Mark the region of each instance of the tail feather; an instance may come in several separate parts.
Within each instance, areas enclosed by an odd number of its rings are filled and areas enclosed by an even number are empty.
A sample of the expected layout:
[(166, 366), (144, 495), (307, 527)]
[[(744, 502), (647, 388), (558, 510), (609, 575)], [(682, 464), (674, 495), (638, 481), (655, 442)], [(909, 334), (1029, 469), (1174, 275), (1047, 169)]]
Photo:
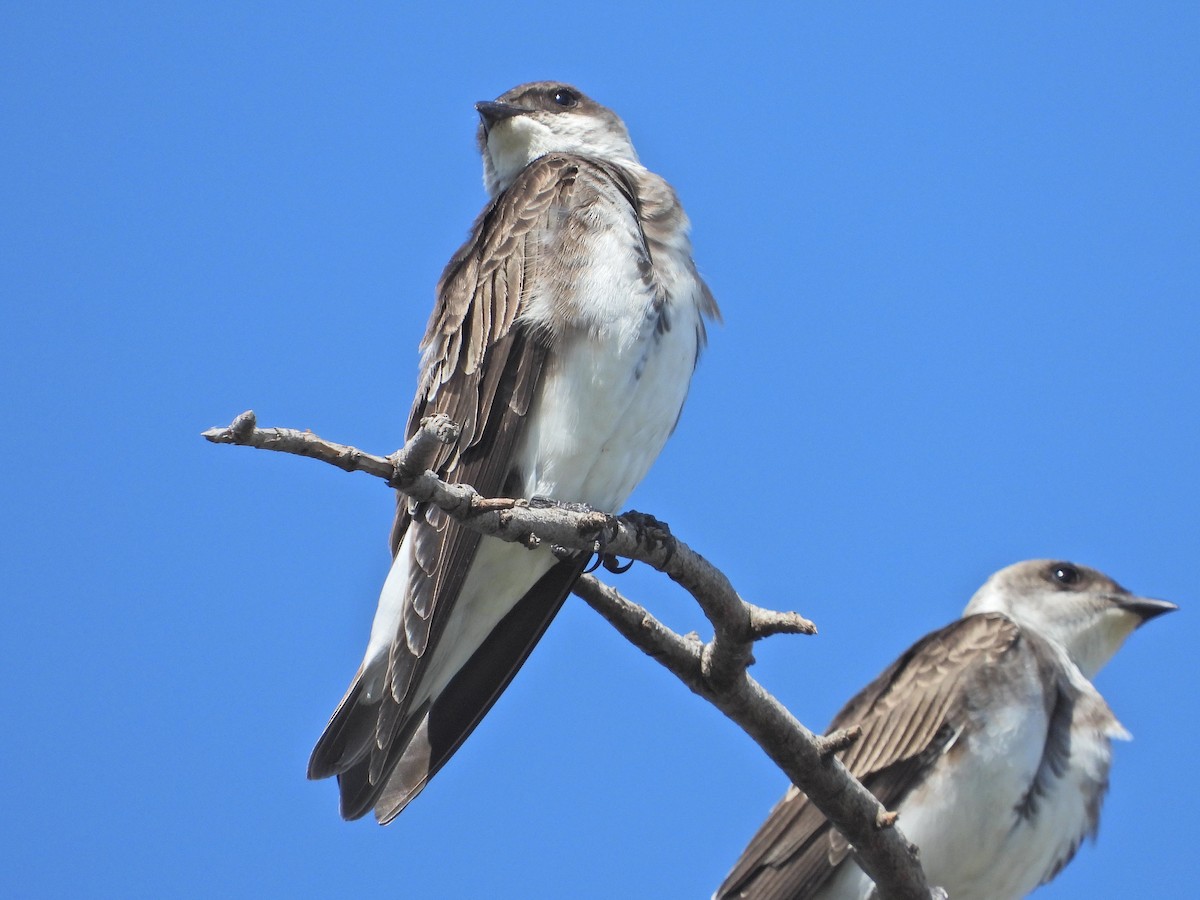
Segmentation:
[(390, 822), (413, 800), (467, 738), (513, 678), (554, 617), (589, 558), (585, 556), (557, 563), (510, 610), (476, 651), (434, 699), (407, 711), (393, 729), (394, 738), (385, 749), (377, 747), (376, 737), (381, 703), (361, 703), (363, 675), (359, 673), (315, 748), (309, 766), (309, 778), (338, 775), (343, 818), (358, 818), (373, 808), (381, 825)]
[(383, 825), (393, 820), (422, 789), (436, 770), (433, 765), (433, 748), (429, 737), (430, 715), (428, 711), (419, 720), (418, 726), (388, 779), (375, 805), (376, 818)]
[(436, 698), (404, 742), (403, 751), (395, 757), (376, 807), (376, 817), (383, 824), (390, 822), (409, 804), (457, 750), (506, 688), (552, 621), (591, 556), (583, 555), (578, 558), (559, 562), (539, 580), (500, 622), (475, 653)]
[(308, 765), (307, 778), (315, 780), (330, 777), (346, 771), (369, 753), (374, 743), (376, 723), (376, 704), (360, 702), (364, 686), (365, 671), (361, 670), (356, 675), (347, 692), (339, 704), (313, 750)]
[[(371, 779), (371, 758), (365, 755), (352, 766), (338, 774), (340, 801), (340, 813), (344, 819), (351, 820), (361, 818), (377, 806), (389, 783), (389, 778)], [(428, 704), (424, 704), (410, 716), (391, 753), (401, 753), (401, 757), (411, 754), (414, 748), (420, 746), (422, 724), (428, 720)]]

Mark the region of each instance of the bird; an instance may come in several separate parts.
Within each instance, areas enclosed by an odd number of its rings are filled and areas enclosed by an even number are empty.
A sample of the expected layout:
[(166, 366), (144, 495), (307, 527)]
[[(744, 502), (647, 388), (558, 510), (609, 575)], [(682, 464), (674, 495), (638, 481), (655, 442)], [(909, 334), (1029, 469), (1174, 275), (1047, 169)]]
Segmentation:
[[(544, 81), (519, 85), (491, 101), (478, 102), (478, 142), (489, 201), (438, 281), (435, 306), (422, 342), (418, 386), (405, 433), (409, 436), (432, 414), (444, 413), (462, 428), (456, 443), (440, 452), (432, 468), (445, 481), (472, 485), (481, 495), (536, 499), (615, 513), (645, 475), (676, 426), (706, 337), (706, 321), (721, 319), (717, 304), (692, 259), (689, 221), (670, 183), (641, 164), (622, 118), (567, 83)], [(364, 658), (309, 758), (309, 778), (338, 778), (341, 815), (354, 820), (373, 810), (381, 825), (392, 821), (455, 753), (513, 678), (560, 608), (590, 555), (561, 559), (544, 546), (533, 550), (469, 531), (429, 504), (410, 502), (400, 495), (391, 536), (393, 560), (382, 588)]]
[[(917, 845), (928, 882), (944, 889), (953, 900), (1003, 900), (1022, 897), (1055, 877), (1071, 860), (1085, 837), (1095, 838), (1112, 759), (1111, 740), (1130, 738), (1091, 681), (1135, 629), (1150, 619), (1178, 608), (1170, 602), (1134, 595), (1098, 570), (1064, 561), (1030, 559), (999, 570), (973, 595), (960, 619), (920, 639), (837, 713), (829, 730), (861, 728), (861, 737), (837, 756), (886, 807), (897, 812), (905, 836)], [(874, 885), (853, 859), (853, 849), (796, 786), (791, 786), (763, 823), (714, 895), (717, 899), (868, 898)]]

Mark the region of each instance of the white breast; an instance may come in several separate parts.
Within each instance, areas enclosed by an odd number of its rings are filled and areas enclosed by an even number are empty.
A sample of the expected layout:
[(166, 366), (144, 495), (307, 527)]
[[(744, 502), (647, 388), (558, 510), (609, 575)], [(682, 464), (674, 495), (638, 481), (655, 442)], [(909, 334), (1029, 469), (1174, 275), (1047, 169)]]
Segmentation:
[[(662, 284), (676, 288), (665, 304), (670, 327), (663, 330), (631, 249), (628, 220), (594, 228), (595, 244), (574, 286), (569, 305), (581, 312), (547, 361), (540, 387), (525, 421), (525, 432), (514, 459), (523, 478), (522, 495), (584, 503), (605, 512), (617, 512), (649, 469), (675, 426), (687, 393), (702, 335), (698, 305), (700, 287), (686, 257), (671, 251), (654, 260)], [(424, 675), (415, 702), (437, 694), (509, 610), (554, 563), (547, 548), (536, 551), (484, 537), (460, 595), (445, 626), (439, 652)], [(382, 659), (399, 622), (408, 576), (410, 536), (406, 536), (381, 597), (364, 663)], [(564, 304), (561, 296), (532, 297), (525, 319), (532, 323), (546, 322)]]
[[(1023, 817), (1016, 812), (1026, 795), (1044, 751), (1048, 722), (1038, 697), (1031, 695), (989, 712), (987, 728), (948, 750), (927, 781), (899, 806), (899, 823), (906, 836), (920, 847), (922, 865), (931, 884), (945, 888), (953, 900), (1013, 900), (1024, 897), (1056, 872), (1086, 835), (1091, 825), (1091, 805), (1106, 782), (1111, 756), (1109, 738), (1124, 732), (1090, 685), (1090, 694), (1078, 699), (1073, 714), (1073, 739), (1064, 777), (1052, 779), (1033, 816)], [(866, 900), (873, 885), (854, 863), (847, 863), (819, 895), (824, 900)], [(1101, 727), (1087, 727), (1087, 721), (1102, 722)], [(1095, 702), (1104, 707), (1100, 718)]]
[[(659, 283), (673, 287), (662, 312), (669, 327), (661, 328), (653, 296), (642, 282), (626, 226), (601, 229), (591, 258), (597, 262), (581, 272), (570, 306), (581, 312), (549, 360), (540, 392), (527, 419), (527, 431), (517, 459), (525, 480), (525, 494), (585, 503), (604, 511), (617, 512), (662, 449), (680, 415), (698, 353), (701, 329), (698, 301), (701, 289), (684, 256), (671, 251), (654, 258)], [(546, 303), (533, 302), (528, 316), (535, 320), (546, 315)]]

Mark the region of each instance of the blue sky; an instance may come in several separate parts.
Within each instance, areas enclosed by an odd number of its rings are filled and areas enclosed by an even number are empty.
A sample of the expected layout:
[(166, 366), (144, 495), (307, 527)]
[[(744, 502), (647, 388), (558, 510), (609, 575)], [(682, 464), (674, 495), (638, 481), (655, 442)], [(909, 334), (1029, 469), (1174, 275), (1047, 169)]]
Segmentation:
[[(338, 820), (334, 785), (304, 780), (306, 756), (359, 661), (386, 562), (391, 496), (379, 483), (299, 459), (204, 444), (198, 432), (253, 406), (263, 423), (302, 427), (382, 453), (399, 445), (436, 278), (483, 203), (472, 104), (532, 78), (568, 79), (624, 116), (645, 162), (675, 184), (693, 221), (697, 261), (723, 307), (677, 434), (631, 504), (661, 516), (759, 604), (802, 610), (821, 626), (818, 638), (777, 638), (760, 647), (755, 674), (814, 729), (919, 635), (950, 620), (992, 570), (1026, 557), (1070, 557), (1184, 609), (1136, 634), (1098, 682), (1135, 741), (1119, 745), (1100, 837), (1042, 897), (1185, 896), (1198, 879), (1193, 791), (1175, 763), (1195, 760), (1200, 455), (1200, 12), (1194, 4), (740, 5), (702, 13), (684, 3), (522, 4), (519, 11), (405, 9), (393, 4), (6, 4), (0, 15), (1, 368), (8, 462), (1, 483), (5, 625), (0, 631), (4, 829), (0, 885), (9, 896), (158, 896), (705, 897), (786, 785), (752, 743), (573, 599), (493, 713), (416, 803), (390, 828)], [(662, 578), (634, 569), (617, 584), (681, 631), (705, 628), (691, 601)]]

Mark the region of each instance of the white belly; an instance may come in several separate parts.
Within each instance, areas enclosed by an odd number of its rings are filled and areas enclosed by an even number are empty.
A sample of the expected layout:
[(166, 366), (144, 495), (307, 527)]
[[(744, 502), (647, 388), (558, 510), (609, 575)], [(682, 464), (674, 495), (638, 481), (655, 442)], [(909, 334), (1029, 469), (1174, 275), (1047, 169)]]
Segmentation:
[[(613, 330), (594, 336), (579, 335), (549, 359), (539, 392), (526, 419), (526, 432), (516, 454), (516, 465), (524, 477), (522, 495), (585, 503), (604, 512), (617, 512), (658, 455), (674, 427), (685, 400), (698, 349), (699, 314), (690, 300), (671, 312), (671, 329), (657, 335), (646, 322), (641, 297), (629, 296), (626, 309), (614, 308)], [(437, 695), (512, 607), (555, 562), (547, 548), (530, 551), (518, 545), (484, 537), (464, 586), (447, 622), (439, 646), (414, 695), (414, 702)], [(400, 623), (408, 577), (410, 536), (406, 536), (382, 591), (363, 665), (379, 668)]]
[[(1044, 715), (1030, 715), (1030, 703), (1020, 703), (989, 713), (987, 740), (975, 740), (969, 748), (951, 748), (928, 781), (899, 805), (899, 824), (907, 837), (920, 847), (921, 861), (930, 884), (945, 888), (953, 900), (1013, 900), (1026, 896), (1054, 872), (1056, 861), (1065, 860), (1086, 834), (1090, 821), (1088, 805), (1096, 780), (1105, 781), (1111, 754), (1107, 735), (1096, 731), (1073, 740), (1065, 777), (1052, 779), (1033, 816), (1021, 817), (1016, 810), (1025, 797), (1044, 750), (1047, 721)], [(824, 900), (864, 900), (871, 894), (871, 881), (849, 860), (819, 895)], [(948, 775), (953, 761), (953, 779)]]
[(677, 420), (688, 390), (697, 350), (696, 313), (690, 309), (674, 316), (670, 331), (617, 347), (581, 337), (569, 345), (561, 357), (553, 360), (528, 421), (528, 431), (516, 458), (524, 477), (525, 495), (580, 502), (607, 512), (616, 512), (658, 457)]

